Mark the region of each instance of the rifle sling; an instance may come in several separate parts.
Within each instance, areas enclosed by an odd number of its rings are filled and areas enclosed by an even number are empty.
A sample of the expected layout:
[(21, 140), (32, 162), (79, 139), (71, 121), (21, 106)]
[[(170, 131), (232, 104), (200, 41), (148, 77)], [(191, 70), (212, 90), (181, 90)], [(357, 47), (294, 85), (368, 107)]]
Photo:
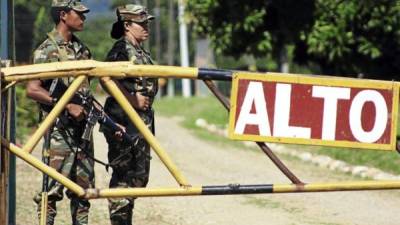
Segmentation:
[[(57, 127), (60, 129), (60, 133), (63, 137), (68, 146), (73, 153), (77, 156), (79, 146), (75, 147), (78, 148), (75, 150), (72, 145), (68, 140), (68, 135), (72, 140), (72, 135), (68, 129), (66, 129), (62, 121), (60, 120), (61, 127)], [(104, 166), (105, 166), (107, 173), (108, 171), (108, 170), (111, 165), (102, 161), (97, 159), (93, 156), (85, 149), (87, 148), (80, 148), (87, 156), (88, 157), (94, 161)]]

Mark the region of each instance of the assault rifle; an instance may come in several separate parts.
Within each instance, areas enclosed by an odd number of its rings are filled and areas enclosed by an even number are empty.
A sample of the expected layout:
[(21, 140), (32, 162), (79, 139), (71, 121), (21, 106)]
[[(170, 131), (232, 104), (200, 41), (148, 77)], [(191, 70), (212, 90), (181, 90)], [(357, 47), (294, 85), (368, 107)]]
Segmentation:
[(136, 139), (137, 139), (139, 135), (132, 136), (125, 132), (105, 113), (103, 108), (99, 102), (90, 94), (82, 96), (82, 105), (84, 109), (87, 114), (86, 119), (86, 123), (84, 131), (82, 135), (82, 139), (88, 143), (90, 142), (90, 137), (92, 136), (92, 132), (96, 122), (98, 122), (106, 127), (112, 132), (114, 133), (118, 131), (122, 132), (122, 139), (128, 143), (134, 143)]
[[(86, 114), (86, 122), (84, 130), (82, 135), (82, 139), (85, 145), (89, 143), (91, 138), (94, 126), (98, 122), (114, 133), (118, 131), (122, 132), (122, 139), (128, 143), (134, 143), (139, 135), (132, 136), (125, 132), (104, 112), (103, 108), (99, 102), (88, 92), (85, 93), (81, 92), (76, 92), (73, 96), (70, 102), (79, 105), (83, 107)], [(44, 86), (49, 92), (50, 96), (55, 99), (59, 99), (64, 94), (68, 87), (64, 83), (61, 79), (55, 79), (51, 81), (51, 85), (48, 81)], [(49, 112), (53, 106), (41, 104), (41, 107), (44, 111)]]

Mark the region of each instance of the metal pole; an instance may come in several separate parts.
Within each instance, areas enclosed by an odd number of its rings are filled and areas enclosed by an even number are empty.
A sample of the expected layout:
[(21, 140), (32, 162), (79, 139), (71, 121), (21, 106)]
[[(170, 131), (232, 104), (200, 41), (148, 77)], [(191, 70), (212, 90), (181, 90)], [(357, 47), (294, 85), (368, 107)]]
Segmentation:
[[(183, 0), (179, 0), (179, 19), (180, 27), (179, 31), (180, 35), (180, 44), (181, 62), (181, 66), (184, 67), (188, 67), (189, 65), (188, 41), (187, 36), (187, 27), (185, 22), (184, 19), (185, 6)], [(191, 91), (190, 80), (186, 79), (182, 79), (182, 93), (184, 97), (190, 97), (191, 95)]]
[(94, 189), (87, 189), (85, 197), (89, 199), (108, 198), (135, 197), (150, 197), (173, 196), (187, 196), (210, 195), (227, 195), (260, 194), (294, 193), (315, 192), (328, 192), (351, 191), (380, 190), (391, 190), (400, 188), (400, 181), (362, 181), (358, 182), (341, 182), (319, 183), (297, 184), (249, 184), (251, 185), (236, 184), (205, 186), (159, 188), (124, 188), (104, 189), (100, 190)]
[[(295, 184), (302, 184), (301, 180), (294, 175), (285, 165), (272, 151), (265, 143), (261, 142), (256, 142), (257, 144), (261, 149), (281, 171), (283, 174)], [(230, 110), (230, 104), (229, 99), (224, 96), (217, 88), (211, 80), (204, 80), (204, 81), (207, 86), (222, 104), (229, 112)]]
[(153, 134), (148, 128), (135, 110), (130, 104), (127, 99), (122, 92), (115, 83), (114, 81), (106, 77), (101, 79), (109, 92), (116, 100), (120, 106), (127, 114), (129, 118), (152, 148), (167, 168), (171, 174), (179, 184), (180, 186), (185, 187), (191, 186), (181, 172), (178, 169), (178, 168), (173, 162), (165, 150), (161, 146)]
[(33, 156), (29, 153), (25, 152), (24, 150), (5, 139), (1, 137), (1, 145), (6, 148), (17, 156), (21, 159), (25, 161), (32, 166), (42, 172), (45, 173), (52, 178), (57, 181), (77, 195), (79, 197), (83, 197), (85, 194), (85, 190), (77, 184), (72, 181), (68, 178), (63, 175), (53, 168), (44, 164), (42, 161)]
[[(0, 153), (0, 224), (7, 224), (8, 219), (7, 214), (8, 216), (8, 187), (7, 189), (8, 183), (8, 173), (9, 175), (8, 169), (9, 165), (8, 161), (9, 153), (6, 149), (1, 146)], [(3, 95), (1, 91), (0, 94), (1, 98), (0, 101), (1, 109), (0, 128), (1, 126), (0, 133), (2, 137), (5, 132), (6, 116), (5, 111), (6, 113), (6, 94)], [(0, 72), (2, 67), (7, 63), (4, 61), (0, 61)], [(1, 88), (1, 84), (2, 80), (0, 83)]]
[[(13, 0), (1, 0), (1, 16), (0, 20), (1, 28), (0, 58), (15, 61), (14, 42), (14, 17)], [(7, 206), (2, 209), (2, 213), (0, 216), (0, 222), (4, 222), (6, 224), (12, 225), (16, 224), (15, 214), (16, 208), (16, 171), (16, 159), (14, 155), (10, 154), (8, 158), (8, 162), (1, 166), (6, 166), (6, 178), (7, 189), (3, 190), (8, 194), (7, 198), (4, 197), (3, 201), (7, 202)], [(7, 110), (7, 113), (3, 112), (1, 113), (2, 117), (1, 119), (3, 123), (7, 120), (7, 124), (2, 124), (2, 128), (6, 128), (1, 133), (6, 136), (10, 141), (15, 141), (15, 89), (13, 88), (7, 92), (7, 98), (2, 98), (2, 106), (6, 106), (1, 110)]]
[(0, 13), (1, 19), (1, 46), (1, 58), (4, 59), (10, 59), (9, 50), (10, 44), (9, 46), (9, 41), (10, 33), (9, 35), (10, 27), (9, 19), (10, 15), (10, 12), (8, 11), (10, 7), (10, 3), (12, 6), (12, 2), (11, 0), (7, 0), (7, 1), (2, 0), (1, 3), (1, 15)]
[[(47, 224), (48, 200), (48, 188), (49, 178), (47, 174), (43, 172), (42, 192), (41, 208), (40, 219), (40, 225), (45, 225)], [(51, 130), (48, 130), (45, 135), (44, 137), (44, 141), (42, 151), (42, 160), (45, 165), (49, 166), (50, 156), (49, 152), (50, 148)]]
[(80, 60), (78, 61), (74, 61), (58, 62), (38, 64), (29, 65), (7, 68), (2, 70), (3, 75), (3, 81), (10, 82), (14, 81), (19, 82), (37, 79), (48, 79), (64, 77), (77, 77), (83, 75), (94, 77), (111, 77), (115, 78), (138, 77), (142, 76), (152, 78), (172, 78), (203, 79), (226, 80), (231, 80), (231, 76), (222, 76), (218, 74), (211, 74), (207, 77), (207, 73), (201, 72), (198, 68), (190, 67), (161, 66), (157, 65), (137, 65), (129, 64), (129, 62), (99, 62), (91, 60)]
[(38, 128), (35, 132), (30, 138), (24, 146), (23, 149), (26, 152), (31, 153), (34, 149), (34, 148), (49, 128), (54, 122), (58, 116), (64, 109), (65, 106), (73, 96), (79, 88), (81, 84), (85, 81), (86, 77), (83, 75), (78, 77), (74, 80), (60, 99), (51, 111), (42, 122)]
[[(8, 225), (12, 225), (16, 224), (15, 220), (16, 202), (16, 159), (15, 155), (11, 154), (9, 156), (9, 166), (8, 189)], [(15, 88), (10, 88), (7, 93), (7, 113), (6, 132), (5, 136), (9, 141), (15, 142), (16, 138), (15, 131), (16, 130), (15, 119), (16, 114), (15, 105), (16, 100), (15, 95)]]

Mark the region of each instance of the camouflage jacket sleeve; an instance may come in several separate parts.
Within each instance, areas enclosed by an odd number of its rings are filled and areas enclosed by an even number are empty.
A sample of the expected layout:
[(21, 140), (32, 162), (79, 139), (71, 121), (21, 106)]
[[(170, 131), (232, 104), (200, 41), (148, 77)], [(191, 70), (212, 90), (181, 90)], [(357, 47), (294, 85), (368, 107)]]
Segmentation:
[(106, 59), (106, 61), (128, 61), (129, 59), (129, 54), (125, 46), (125, 42), (119, 40), (119, 41), (116, 42), (112, 48), (108, 53)]
[(49, 40), (45, 40), (34, 52), (33, 57), (33, 63), (36, 64), (44, 63), (55, 62), (59, 61), (59, 54), (58, 50), (55, 46), (51, 44)]

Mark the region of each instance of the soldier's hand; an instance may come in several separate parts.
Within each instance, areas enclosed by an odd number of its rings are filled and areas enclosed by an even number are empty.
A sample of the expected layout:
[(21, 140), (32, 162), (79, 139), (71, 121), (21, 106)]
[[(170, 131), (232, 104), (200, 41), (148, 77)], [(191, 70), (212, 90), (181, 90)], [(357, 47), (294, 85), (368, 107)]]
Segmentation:
[(123, 133), (126, 133), (126, 128), (123, 126), (117, 123), (116, 124), (119, 128), (120, 130), (115, 132), (114, 134), (115, 138), (119, 141), (122, 141)]
[(85, 116), (84, 112), (84, 108), (81, 106), (76, 104), (70, 103), (66, 105), (66, 109), (71, 116), (78, 122), (83, 120)]
[(150, 98), (147, 96), (142, 95), (140, 92), (136, 92), (135, 96), (135, 101), (133, 101), (137, 104), (133, 106), (136, 107), (134, 108), (145, 111), (150, 108)]

